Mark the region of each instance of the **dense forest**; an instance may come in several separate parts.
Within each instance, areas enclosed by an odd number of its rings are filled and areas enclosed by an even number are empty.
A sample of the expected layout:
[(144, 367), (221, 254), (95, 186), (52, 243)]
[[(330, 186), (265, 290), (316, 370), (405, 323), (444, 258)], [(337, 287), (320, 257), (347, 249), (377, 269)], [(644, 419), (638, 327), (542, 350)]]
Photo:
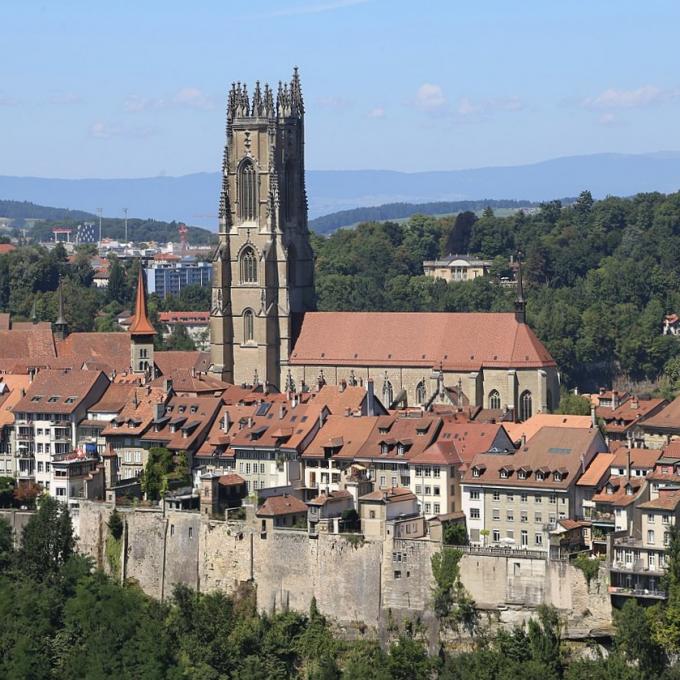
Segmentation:
[(354, 225), (362, 222), (391, 220), (408, 218), (414, 215), (434, 215), (455, 214), (467, 211), (476, 212), (488, 207), (495, 209), (506, 209), (517, 210), (521, 208), (528, 208), (538, 205), (529, 201), (505, 200), (467, 200), (463, 201), (450, 201), (430, 202), (417, 204), (409, 203), (392, 203), (376, 206), (351, 209), (339, 211), (310, 220), (309, 228), (319, 234), (328, 234), (339, 228)]
[[(678, 533), (674, 527), (668, 577), (669, 601), (646, 610), (631, 600), (615, 618), (616, 631), (608, 659), (592, 648), (588, 660), (562, 640), (562, 623), (555, 609), (540, 606), (529, 624), (495, 632), (480, 626), (473, 616), (460, 617), (459, 551), (449, 547), (433, 557), (434, 585), (432, 607), (440, 632), (439, 638), (420, 621), (390, 622), (384, 647), (370, 637), (349, 641), (338, 636), (311, 599), (308, 615), (285, 611), (267, 615), (256, 612), (254, 586), (244, 583), (233, 596), (224, 593), (198, 594), (186, 587), (176, 586), (170, 598), (162, 603), (146, 597), (133, 582), (122, 584), (94, 568), (90, 559), (76, 554), (68, 509), (51, 497), (44, 497), (23, 531), (21, 548), (13, 549), (11, 527), (0, 517), (0, 677), (10, 680), (109, 679), (282, 680), (289, 677), (310, 680), (520, 680), (646, 680), (679, 677), (668, 661), (680, 652), (680, 571)], [(123, 527), (121, 516), (115, 511), (108, 524), (106, 554), (112, 573), (116, 573)], [(472, 644), (462, 645), (470, 651), (458, 652), (440, 636), (442, 630), (450, 642), (465, 633)]]
[[(591, 389), (620, 375), (635, 381), (659, 379), (667, 368), (676, 367), (680, 345), (674, 337), (662, 335), (663, 315), (680, 309), (680, 194), (641, 194), (629, 199), (612, 197), (596, 202), (584, 191), (575, 203), (565, 208), (558, 200), (544, 204), (531, 216), (521, 212), (505, 217), (496, 216), (490, 207), (478, 218), (469, 211), (448, 219), (414, 215), (407, 223), (368, 223), (313, 240), (317, 256), (317, 288), (320, 309), (379, 310), (510, 311), (515, 291), (497, 284), (500, 278), (509, 274), (509, 257), (523, 253), (529, 323), (550, 350), (562, 372), (565, 384)], [(472, 281), (452, 284), (422, 276), (422, 261), (455, 252), (474, 253), (493, 261), (491, 276)]]

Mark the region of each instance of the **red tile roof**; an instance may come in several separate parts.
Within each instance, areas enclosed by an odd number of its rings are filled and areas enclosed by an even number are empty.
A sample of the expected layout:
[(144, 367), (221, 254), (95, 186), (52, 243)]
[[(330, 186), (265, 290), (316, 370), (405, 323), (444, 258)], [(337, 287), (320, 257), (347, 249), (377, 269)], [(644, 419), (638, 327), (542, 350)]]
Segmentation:
[(264, 503), (260, 506), (256, 512), (257, 517), (269, 517), (284, 516), (294, 514), (307, 513), (308, 509), (306, 504), (301, 500), (296, 497), (287, 495), (281, 496), (273, 496), (266, 499)]
[(640, 504), (638, 508), (642, 510), (654, 509), (663, 510), (676, 510), (676, 509), (680, 503), (680, 489), (666, 489), (660, 488), (658, 497), (654, 500), (650, 500)]
[(625, 446), (617, 449), (614, 453), (614, 459), (611, 465), (613, 467), (625, 468), (628, 463), (628, 454), (630, 451), (631, 468), (640, 469), (653, 469), (657, 461), (662, 455), (662, 450), (658, 449), (651, 449), (635, 448), (629, 449)]
[(665, 431), (675, 431), (680, 435), (680, 396), (679, 396), (657, 413), (646, 419), (641, 424), (642, 429), (659, 429)]
[(302, 459), (323, 458), (328, 454), (333, 454), (335, 458), (353, 460), (370, 435), (377, 421), (377, 417), (359, 417), (339, 415), (332, 415), (327, 418), (325, 423), (307, 447), (302, 455)]
[(170, 373), (176, 369), (194, 369), (199, 372), (206, 372), (210, 365), (210, 353), (197, 351), (160, 351), (154, 353), (154, 362), (159, 370), (164, 375)]
[(170, 311), (168, 312), (159, 312), (159, 320), (161, 323), (170, 324), (179, 323), (188, 325), (201, 324), (208, 325), (210, 318), (210, 311)]
[(600, 452), (595, 456), (586, 470), (577, 482), (577, 486), (591, 486), (598, 489), (602, 482), (609, 476), (609, 472), (612, 462), (615, 458), (615, 454), (606, 452)]
[(130, 334), (121, 332), (106, 332), (98, 333), (76, 332), (71, 334), (64, 340), (57, 343), (57, 353), (59, 358), (71, 361), (80, 366), (91, 359), (120, 372), (129, 370), (131, 361), (130, 342)]
[(308, 505), (323, 506), (328, 503), (343, 502), (353, 497), (347, 490), (339, 490), (321, 494), (308, 502)]
[(517, 322), (513, 313), (359, 312), (312, 312), (305, 315), (299, 337), (291, 355), (291, 363), (296, 365), (415, 366), (430, 367), (442, 365), (445, 370), (478, 370), (483, 367), (509, 367), (522, 368), (556, 366), (553, 359), (528, 326)]
[[(616, 476), (611, 476), (604, 489), (592, 497), (592, 500), (597, 503), (611, 505), (617, 507), (625, 507), (633, 503), (645, 484), (644, 478), (631, 478)], [(627, 490), (628, 485), (632, 489), (632, 493), (628, 495)]]
[(379, 502), (386, 503), (397, 502), (407, 500), (416, 500), (416, 496), (408, 488), (400, 487), (392, 487), (392, 488), (380, 490), (376, 490), (360, 497), (360, 502)]
[(240, 486), (246, 484), (246, 481), (238, 474), (233, 473), (231, 474), (227, 474), (220, 476), (218, 483), (222, 486)]
[(605, 422), (606, 431), (611, 433), (624, 432), (630, 427), (635, 424), (644, 422), (649, 419), (666, 405), (667, 401), (661, 398), (645, 399), (631, 397), (626, 401), (615, 409), (607, 407), (597, 407), (596, 412), (597, 418), (602, 418)]

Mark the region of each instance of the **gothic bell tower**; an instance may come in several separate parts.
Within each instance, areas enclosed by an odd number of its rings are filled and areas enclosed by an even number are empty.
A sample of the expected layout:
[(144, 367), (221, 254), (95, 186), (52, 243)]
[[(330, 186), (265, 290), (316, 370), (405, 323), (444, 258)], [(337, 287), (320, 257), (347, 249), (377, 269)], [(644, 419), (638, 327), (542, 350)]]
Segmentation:
[(314, 309), (313, 257), (307, 225), (307, 206), (304, 177), (304, 107), (297, 67), (290, 83), (279, 84), (275, 102), (272, 89), (257, 82), (250, 98), (245, 84), (233, 84), (228, 96), (226, 132), (219, 214), (219, 243), (213, 259), (213, 283), (210, 331), (212, 371), (226, 381), (238, 384), (267, 384), (281, 389), (283, 373), (305, 311)]

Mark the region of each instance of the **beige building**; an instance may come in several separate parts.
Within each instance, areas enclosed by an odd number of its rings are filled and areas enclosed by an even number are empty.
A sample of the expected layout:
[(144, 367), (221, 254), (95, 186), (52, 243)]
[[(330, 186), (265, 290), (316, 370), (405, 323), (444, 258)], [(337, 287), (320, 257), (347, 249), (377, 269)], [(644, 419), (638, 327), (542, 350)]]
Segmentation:
[(511, 419), (523, 420), (534, 414), (553, 410), (559, 402), (559, 381), (555, 362), (528, 326), (520, 274), (515, 313), (384, 313), (314, 312), (313, 259), (308, 230), (304, 174), (304, 106), (297, 71), (289, 85), (280, 86), (276, 99), (267, 85), (262, 92), (257, 84), (251, 99), (243, 85), (233, 86), (228, 98), (227, 134), (220, 205), (219, 245), (213, 259), (213, 284), (210, 328), (212, 371), (228, 382), (253, 385), (264, 383), (285, 391), (306, 390), (325, 383), (358, 386), (373, 378), (377, 396), (386, 407), (401, 405), (427, 405), (433, 396), (456, 392), (462, 403), (510, 412)]
[(471, 280), (488, 274), (490, 268), (492, 263), (489, 261), (473, 258), (468, 255), (453, 254), (442, 260), (423, 261), (424, 275), (434, 278), (442, 279), (448, 282), (458, 282)]
[(559, 519), (574, 519), (582, 511), (584, 490), (575, 483), (596, 454), (608, 449), (598, 429), (589, 430), (545, 427), (515, 452), (489, 453), (476, 455), (462, 482), (462, 508), (465, 513), (471, 543), (498, 545), (545, 551), (549, 548), (549, 532), (555, 528)]

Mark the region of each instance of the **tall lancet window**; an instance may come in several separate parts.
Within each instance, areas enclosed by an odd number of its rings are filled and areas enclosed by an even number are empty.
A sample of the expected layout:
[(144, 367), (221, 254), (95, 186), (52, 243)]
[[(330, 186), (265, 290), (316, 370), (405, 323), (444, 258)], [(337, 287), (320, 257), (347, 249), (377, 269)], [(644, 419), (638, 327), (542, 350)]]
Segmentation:
[(292, 161), (288, 160), (285, 165), (284, 188), (284, 216), (286, 221), (292, 220), (295, 214), (295, 188), (296, 181), (294, 165)]
[(244, 331), (244, 343), (248, 344), (254, 342), (254, 315), (252, 310), (249, 309), (244, 311), (243, 315)]
[(242, 162), (239, 172), (239, 200), (240, 216), (243, 221), (255, 220), (257, 216), (257, 179), (255, 169), (251, 160), (247, 159)]
[(249, 246), (244, 248), (240, 257), (240, 275), (241, 283), (257, 283), (258, 279), (257, 264), (257, 257), (253, 248)]

